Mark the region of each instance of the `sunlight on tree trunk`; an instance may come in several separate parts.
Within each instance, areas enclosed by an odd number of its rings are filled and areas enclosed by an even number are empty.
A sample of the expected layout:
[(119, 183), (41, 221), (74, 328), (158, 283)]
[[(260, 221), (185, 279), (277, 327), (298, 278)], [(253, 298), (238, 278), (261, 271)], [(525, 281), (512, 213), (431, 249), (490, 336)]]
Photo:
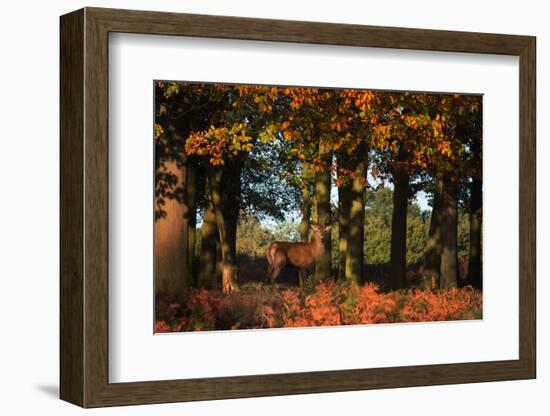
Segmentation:
[(233, 254), (232, 248), (228, 238), (227, 229), (227, 225), (221, 202), (221, 185), (222, 169), (209, 166), (209, 176), (211, 188), (211, 199), (214, 210), (221, 248), (222, 264), (222, 291), (225, 293), (239, 292), (239, 288), (236, 279), (237, 272), (235, 258)]
[(195, 285), (197, 277), (194, 272), (195, 249), (196, 231), (197, 199), (196, 178), (196, 167), (194, 161), (189, 158), (186, 169), (187, 184), (185, 193), (187, 210), (185, 214), (187, 225), (186, 259), (186, 275), (189, 276), (189, 282), (191, 285)]
[[(214, 281), (215, 283), (215, 287), (219, 289), (222, 281), (223, 265), (221, 246), (219, 238), (219, 232), (216, 239), (215, 273)], [(216, 227), (216, 233), (217, 231), (217, 225)]]
[[(338, 239), (338, 280), (345, 280), (346, 257), (348, 248), (347, 240), (348, 236), (348, 226), (350, 213), (351, 197), (351, 186), (349, 179), (338, 187)], [(338, 168), (348, 168), (347, 158), (343, 151), (338, 157)]]
[[(316, 174), (315, 181), (316, 204), (317, 212), (317, 221), (322, 227), (331, 223), (331, 209), (330, 200), (331, 178), (329, 168), (331, 161), (331, 151), (328, 145), (322, 139), (319, 145), (319, 156), (326, 165)], [(320, 280), (326, 280), (331, 278), (331, 250), (332, 248), (330, 232), (325, 232), (323, 240), (324, 250), (323, 254), (316, 263), (315, 271), (316, 278)]]
[(215, 215), (210, 197), (207, 195), (210, 191), (207, 185), (206, 194), (206, 206), (204, 209), (203, 218), (203, 222), (201, 227), (199, 268), (198, 281), (199, 287), (204, 287), (209, 288), (218, 287), (216, 276), (216, 270), (217, 248), (218, 234)]
[(349, 219), (348, 223), (347, 244), (347, 250), (345, 272), (345, 279), (351, 282), (360, 283), (363, 277), (364, 260), (363, 256), (364, 234), (365, 200), (364, 183), (366, 172), (366, 162), (359, 161), (354, 170), (355, 176), (351, 185)]
[[(155, 271), (156, 293), (179, 292), (190, 285), (191, 281), (188, 272), (186, 254), (187, 250), (188, 222), (185, 217), (188, 210), (183, 201), (175, 198), (165, 198), (163, 208), (165, 215), (155, 220), (155, 248), (156, 252)], [(174, 161), (165, 161), (158, 169), (177, 178), (177, 187), (181, 189), (185, 186), (185, 171)]]

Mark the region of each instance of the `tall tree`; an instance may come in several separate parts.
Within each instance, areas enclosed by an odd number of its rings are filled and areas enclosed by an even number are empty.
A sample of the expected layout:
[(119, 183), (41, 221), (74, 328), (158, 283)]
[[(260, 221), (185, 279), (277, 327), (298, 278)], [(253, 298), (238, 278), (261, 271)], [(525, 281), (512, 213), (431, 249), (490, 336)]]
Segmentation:
[[(457, 237), (459, 189), (463, 183), (469, 169), (473, 170), (473, 176), (481, 175), (481, 162), (471, 157), (473, 149), (481, 142), (481, 96), (463, 96), (454, 94), (446, 97), (441, 97), (439, 104), (441, 114), (436, 120), (439, 124), (440, 136), (444, 136), (442, 142), (439, 146), (440, 156), (438, 161), (439, 169), (443, 176), (443, 193), (441, 215), (441, 240), (442, 246), (440, 276), (440, 287), (445, 288), (457, 286), (462, 284), (458, 271), (458, 263), (457, 254), (458, 248)], [(475, 204), (476, 195), (470, 195), (472, 202), (472, 196)], [(476, 162), (470, 163), (471, 158)], [(477, 238), (474, 231), (474, 240)]]
[(203, 157), (207, 172), (210, 192), (210, 199), (217, 227), (219, 248), (222, 264), (222, 290), (227, 293), (240, 290), (237, 281), (236, 246), (237, 225), (241, 198), (241, 175), (244, 161), (252, 149), (261, 129), (265, 127), (264, 115), (271, 113), (270, 102), (265, 100), (272, 89), (265, 87), (235, 87), (217, 84), (207, 85), (184, 84), (188, 89), (189, 95), (200, 94), (208, 96), (208, 101), (197, 110), (208, 120), (208, 128), (200, 131), (196, 131), (189, 135), (185, 141), (185, 152), (188, 157), (192, 155)]
[(378, 107), (380, 103), (377, 95), (371, 91), (363, 90), (338, 90), (335, 94), (334, 105), (330, 110), (337, 115), (331, 118), (330, 127), (332, 131), (333, 146), (339, 158), (337, 183), (339, 194), (339, 206), (340, 252), (343, 258), (340, 259), (339, 276), (351, 282), (358, 283), (363, 280), (364, 254), (365, 191), (367, 184), (367, 169), (369, 162), (369, 149), (372, 145), (372, 127), (378, 116)]
[(177, 93), (167, 94), (162, 83), (157, 83), (155, 90), (155, 105), (156, 109), (155, 134), (155, 244), (156, 251), (155, 274), (157, 291), (179, 292), (193, 284), (193, 274), (196, 208), (196, 179), (193, 160), (187, 157), (184, 150), (184, 138), (192, 132), (193, 124), (187, 119), (177, 117), (180, 98)]
[(393, 289), (405, 288), (409, 284), (406, 277), (407, 263), (407, 230), (408, 200), (413, 194), (413, 190), (410, 184), (411, 178), (419, 176), (425, 164), (421, 157), (425, 154), (429, 135), (427, 129), (429, 118), (425, 113), (427, 98), (426, 94), (416, 93), (381, 93), (378, 122), (373, 130), (375, 137), (374, 143), (378, 154), (376, 160), (377, 171), (382, 179), (390, 180), (394, 185), (391, 242), (390, 276), (387, 286)]

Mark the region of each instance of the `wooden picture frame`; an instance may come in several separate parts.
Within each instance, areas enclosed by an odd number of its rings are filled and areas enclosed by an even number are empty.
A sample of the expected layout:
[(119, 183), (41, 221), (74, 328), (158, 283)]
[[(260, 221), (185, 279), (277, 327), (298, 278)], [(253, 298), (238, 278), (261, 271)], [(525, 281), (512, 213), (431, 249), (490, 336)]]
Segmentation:
[[(92, 407), (312, 393), (536, 378), (536, 297), (535, 282), (536, 215), (535, 84), (536, 42), (534, 37), (524, 36), (428, 30), (169, 13), (92, 8), (85, 8), (63, 16), (60, 21), (61, 39), (61, 173), (60, 364), (60, 395), (62, 399), (83, 407)], [(109, 383), (108, 374), (108, 64), (108, 35), (114, 32), (321, 44), (509, 55), (519, 56), (520, 77), (519, 84), (519, 157), (520, 163), (519, 198), (519, 360), (514, 360), (312, 372), (126, 383)]]

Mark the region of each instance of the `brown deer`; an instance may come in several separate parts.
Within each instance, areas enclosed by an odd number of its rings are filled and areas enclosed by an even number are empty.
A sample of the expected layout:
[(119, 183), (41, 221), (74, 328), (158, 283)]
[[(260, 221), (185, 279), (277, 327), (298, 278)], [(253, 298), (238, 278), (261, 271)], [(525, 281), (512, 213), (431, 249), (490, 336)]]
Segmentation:
[(311, 228), (313, 232), (310, 242), (286, 242), (278, 241), (274, 242), (267, 248), (265, 253), (268, 265), (268, 269), (267, 273), (273, 285), (284, 267), (288, 265), (298, 268), (304, 276), (306, 272), (324, 253), (324, 249), (323, 240), (324, 234), (330, 230), (331, 225), (322, 226), (314, 223)]

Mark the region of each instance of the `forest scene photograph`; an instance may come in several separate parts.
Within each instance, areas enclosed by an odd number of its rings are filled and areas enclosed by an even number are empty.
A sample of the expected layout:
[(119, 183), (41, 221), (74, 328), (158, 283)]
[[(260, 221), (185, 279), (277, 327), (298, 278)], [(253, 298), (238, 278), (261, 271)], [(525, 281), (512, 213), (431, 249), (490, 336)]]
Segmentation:
[(154, 237), (155, 333), (470, 320), (482, 318), (482, 95), (468, 94), (162, 81), (154, 81), (154, 138), (155, 154)]

